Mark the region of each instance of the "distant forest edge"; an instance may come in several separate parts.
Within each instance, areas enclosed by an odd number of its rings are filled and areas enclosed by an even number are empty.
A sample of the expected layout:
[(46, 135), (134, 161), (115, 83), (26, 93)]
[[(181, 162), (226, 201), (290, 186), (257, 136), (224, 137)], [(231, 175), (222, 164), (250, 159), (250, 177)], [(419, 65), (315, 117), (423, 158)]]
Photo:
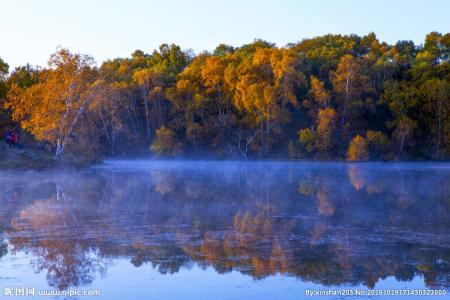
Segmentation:
[(450, 156), (450, 35), (433, 32), (427, 35), (423, 45), (416, 45), (411, 41), (400, 41), (393, 45), (380, 42), (373, 33), (361, 37), (356, 35), (328, 35), (316, 37), (283, 47), (261, 40), (236, 48), (221, 43), (212, 53), (206, 52), (195, 55), (175, 45), (164, 44), (150, 54), (137, 50), (128, 58), (118, 58), (106, 61), (97, 67), (92, 57), (71, 52), (61, 47), (50, 56), (48, 68), (21, 66), (10, 72), (7, 64), (0, 58), (0, 128), (2, 135), (9, 130), (19, 131), (25, 147), (46, 149), (54, 152), (56, 160), (70, 160), (81, 157), (90, 160), (100, 160), (107, 156), (152, 154), (161, 157), (228, 158), (233, 159), (273, 159), (284, 158), (320, 160), (410, 160), (421, 159), (448, 160)]

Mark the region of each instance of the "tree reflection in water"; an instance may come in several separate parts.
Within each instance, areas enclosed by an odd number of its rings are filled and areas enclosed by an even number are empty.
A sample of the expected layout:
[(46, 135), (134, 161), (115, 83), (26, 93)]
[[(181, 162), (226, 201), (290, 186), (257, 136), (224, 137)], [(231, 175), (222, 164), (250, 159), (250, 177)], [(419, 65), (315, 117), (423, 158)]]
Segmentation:
[[(49, 285), (61, 289), (87, 284), (104, 274), (115, 258), (127, 257), (136, 268), (149, 263), (163, 274), (172, 274), (196, 264), (202, 267), (212, 266), (219, 274), (235, 270), (257, 279), (276, 274), (288, 275), (325, 285), (362, 284), (372, 288), (379, 279), (393, 276), (400, 281), (412, 280), (416, 275), (423, 275), (427, 287), (450, 287), (450, 170), (447, 165), (419, 164), (338, 164), (180, 163), (172, 162), (163, 166), (156, 164), (139, 169), (107, 168), (78, 172), (54, 173), (5, 173), (0, 175), (1, 233), (8, 241), (12, 254), (22, 250), (31, 253), (33, 266), (38, 271), (46, 272)], [(7, 253), (7, 245), (0, 242), (0, 258)]]

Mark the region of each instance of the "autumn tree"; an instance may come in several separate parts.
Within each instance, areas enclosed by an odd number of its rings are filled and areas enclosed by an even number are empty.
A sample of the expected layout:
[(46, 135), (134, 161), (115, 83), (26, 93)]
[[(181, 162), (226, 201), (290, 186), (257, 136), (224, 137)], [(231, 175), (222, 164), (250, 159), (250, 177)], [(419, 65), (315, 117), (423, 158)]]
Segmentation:
[(3, 106), (3, 102), (8, 90), (6, 81), (9, 68), (8, 64), (6, 64), (0, 57), (0, 125), (2, 128), (7, 126), (10, 122), (10, 118), (9, 114), (5, 111)]
[(362, 99), (361, 98), (366, 90), (370, 88), (368, 84), (369, 77), (364, 72), (362, 60), (354, 57), (350, 54), (346, 54), (341, 59), (336, 71), (332, 72), (331, 80), (332, 80), (334, 90), (337, 95), (339, 105), (340, 125), (340, 129), (344, 126), (348, 120), (349, 114)]
[[(214, 148), (213, 143), (217, 148), (213, 150), (220, 151), (219, 148), (222, 147), (223, 140), (218, 132), (219, 128), (224, 128), (225, 113), (223, 99), (221, 95), (224, 86), (219, 86), (219, 90), (212, 82), (206, 83), (203, 78), (209, 71), (205, 71), (207, 55), (198, 55), (178, 76), (178, 79), (174, 86), (166, 89), (165, 93), (171, 105), (171, 113), (174, 117), (174, 121), (171, 125), (172, 129), (186, 131), (186, 141), (193, 149), (198, 150), (210, 146)], [(214, 79), (221, 81), (223, 84), (223, 79)]]
[(328, 92), (324, 87), (324, 83), (314, 76), (311, 76), (310, 80), (311, 82), (311, 90), (317, 103), (323, 108), (325, 108), (329, 107), (330, 103), (330, 96)]
[(317, 145), (318, 149), (322, 151), (325, 155), (325, 158), (328, 158), (328, 154), (329, 150), (333, 144), (334, 134), (336, 128), (335, 124), (336, 114), (335, 110), (331, 108), (327, 108), (319, 110), (317, 122), (317, 134), (318, 138)]
[(46, 141), (54, 147), (56, 157), (109, 155), (141, 153), (153, 144), (155, 154), (172, 155), (183, 147), (184, 154), (194, 156), (210, 153), (215, 157), (240, 159), (282, 157), (288, 152), (293, 158), (326, 159), (339, 159), (351, 151), (358, 159), (412, 159), (419, 158), (448, 159), (450, 154), (449, 83), (450, 33), (430, 32), (421, 46), (407, 40), (391, 44), (380, 41), (373, 32), (363, 36), (331, 34), (307, 39), (283, 47), (261, 40), (237, 47), (221, 44), (214, 50), (193, 55), (192, 51), (182, 51), (179, 46), (166, 44), (148, 53), (137, 49), (129, 57), (107, 60), (96, 69), (91, 58), (61, 49), (51, 57), (49, 67), (40, 69), (26, 65), (13, 70), (9, 75), (7, 65), (0, 60), (0, 99), (3, 110), (0, 114), (1, 131), (12, 129), (19, 124), (38, 141)]
[(21, 124), (22, 128), (32, 133), (37, 140), (47, 141), (54, 145), (56, 159), (60, 159), (65, 150), (82, 115), (89, 107), (96, 89), (91, 89), (91, 84), (95, 81), (96, 73), (92, 67), (93, 59), (89, 56), (71, 53), (66, 49), (60, 49), (49, 58), (49, 69), (41, 72), (37, 83), (29, 87), (23, 87), (13, 84), (8, 94), (5, 106), (12, 111), (12, 118)]
[(144, 106), (145, 125), (147, 141), (151, 141), (152, 127), (152, 120), (150, 114), (150, 101), (153, 89), (157, 87), (161, 84), (160, 81), (161, 79), (159, 74), (155, 72), (148, 68), (144, 68), (146, 69), (141, 69), (136, 71), (133, 75), (133, 79), (137, 85), (142, 97)]
[[(104, 148), (111, 155), (116, 155), (117, 144), (123, 143), (127, 143), (127, 146), (134, 145), (138, 134), (132, 127), (128, 126), (130, 117), (126, 108), (131, 97), (131, 93), (128, 86), (122, 82), (114, 82), (110, 83), (103, 80), (98, 80), (96, 83), (96, 88), (97, 92), (93, 94), (94, 100), (91, 106), (91, 110), (93, 111), (93, 116), (91, 122), (97, 122), (100, 128), (102, 138), (104, 138)], [(133, 120), (131, 125), (134, 125)]]
[(173, 156), (179, 154), (181, 148), (181, 144), (177, 140), (176, 135), (173, 131), (165, 127), (156, 130), (156, 137), (152, 143), (150, 148), (159, 156)]
[(383, 94), (380, 101), (382, 103), (386, 103), (392, 113), (392, 119), (386, 120), (386, 126), (393, 129), (393, 135), (395, 143), (396, 153), (397, 157), (402, 157), (406, 148), (411, 145), (413, 139), (414, 129), (417, 123), (413, 120), (413, 116), (418, 115), (417, 111), (419, 103), (419, 99), (417, 89), (415, 86), (408, 82), (404, 81), (397, 82), (393, 81), (388, 81), (385, 85)]
[(352, 161), (364, 161), (369, 159), (369, 152), (368, 154), (367, 144), (365, 140), (362, 136), (358, 135), (357, 135), (351, 140), (347, 153), (347, 160)]
[(0, 100), (3, 99), (3, 98), (6, 93), (6, 81), (8, 73), (9, 67), (10, 66), (6, 63), (0, 58)]
[(403, 117), (397, 120), (397, 124), (395, 129), (393, 133), (393, 138), (394, 136), (397, 146), (397, 157), (400, 158), (403, 156), (404, 151), (407, 146), (411, 147), (413, 142), (413, 132), (416, 125), (414, 121), (407, 117)]
[(450, 142), (448, 138), (450, 135), (450, 84), (447, 80), (431, 79), (425, 82), (420, 88), (421, 93), (425, 101), (424, 109), (428, 115), (428, 122), (431, 135), (431, 142), (434, 147), (433, 152), (434, 152), (433, 156), (437, 158), (442, 158), (449, 154), (450, 146)]
[(303, 146), (304, 152), (308, 153), (308, 154), (313, 152), (316, 147), (317, 139), (317, 135), (315, 131), (309, 128), (304, 128), (306, 129), (302, 129), (298, 132), (299, 140), (300, 144)]
[(234, 98), (234, 102), (238, 109), (246, 112), (255, 116), (260, 128), (260, 140), (262, 147), (264, 156), (268, 155), (271, 142), (270, 139), (270, 134), (277, 124), (285, 122), (289, 120), (289, 106), (296, 107), (298, 103), (296, 91), (298, 87), (304, 85), (304, 75), (297, 69), (299, 61), (295, 53), (286, 49), (258, 48), (252, 57), (244, 61), (239, 69), (238, 80), (236, 84), (236, 92)]

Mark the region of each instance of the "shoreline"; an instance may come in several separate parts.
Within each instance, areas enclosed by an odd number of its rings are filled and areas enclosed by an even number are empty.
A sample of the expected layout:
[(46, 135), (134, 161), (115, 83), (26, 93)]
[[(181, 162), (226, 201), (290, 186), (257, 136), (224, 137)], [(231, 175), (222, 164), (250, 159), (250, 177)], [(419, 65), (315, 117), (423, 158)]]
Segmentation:
[(43, 170), (66, 169), (76, 169), (76, 170), (94, 167), (116, 162), (140, 162), (144, 163), (157, 162), (178, 163), (182, 162), (203, 163), (287, 163), (309, 164), (311, 163), (324, 164), (388, 164), (435, 163), (450, 163), (450, 160), (431, 160), (419, 159), (397, 160), (378, 160), (356, 161), (349, 161), (342, 159), (320, 160), (297, 159), (283, 158), (255, 159), (212, 158), (184, 157), (160, 158), (148, 155), (105, 157), (103, 160), (93, 161), (85, 159), (73, 160), (66, 160), (58, 161), (54, 159), (54, 154), (43, 150), (24, 148), (9, 149), (4, 142), (0, 142), (0, 170)]

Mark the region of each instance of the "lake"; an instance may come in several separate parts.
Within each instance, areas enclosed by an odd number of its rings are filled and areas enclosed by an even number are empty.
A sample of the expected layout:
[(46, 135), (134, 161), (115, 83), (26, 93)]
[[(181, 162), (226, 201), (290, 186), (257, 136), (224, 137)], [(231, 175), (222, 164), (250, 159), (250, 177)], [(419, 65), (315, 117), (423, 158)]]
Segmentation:
[[(80, 171), (0, 171), (0, 293), (25, 293), (20, 299), (54, 299), (49, 296), (37, 297), (38, 292), (100, 292), (99, 296), (79, 296), (78, 299), (302, 299), (314, 291), (329, 293), (311, 299), (369, 299), (354, 293), (378, 293), (398, 290), (435, 293), (413, 299), (448, 299), (438, 293), (450, 293), (450, 163), (371, 163), (357, 164), (335, 163), (156, 161), (109, 161), (102, 165)], [(371, 299), (393, 299), (387, 295), (379, 294)], [(348, 293), (338, 297), (333, 293)]]

